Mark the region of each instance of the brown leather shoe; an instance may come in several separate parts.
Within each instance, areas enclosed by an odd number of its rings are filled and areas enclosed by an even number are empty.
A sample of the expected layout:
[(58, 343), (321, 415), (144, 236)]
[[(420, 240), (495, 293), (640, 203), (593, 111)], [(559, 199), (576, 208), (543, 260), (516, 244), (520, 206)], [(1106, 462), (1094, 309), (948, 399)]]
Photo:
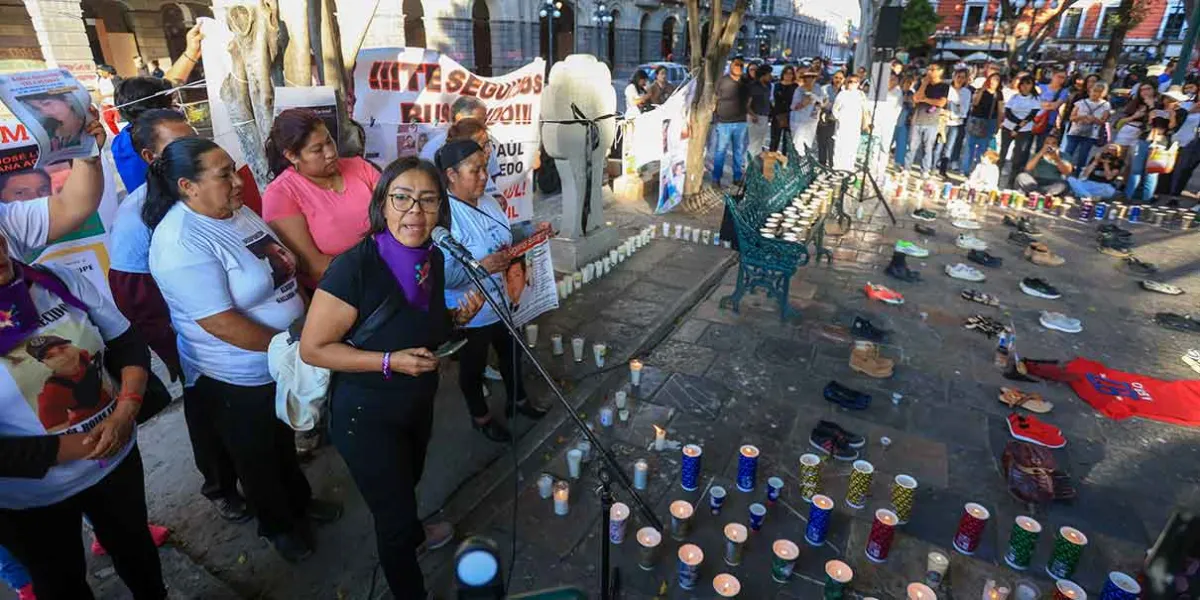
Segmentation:
[(1051, 252), (1046, 244), (1041, 242), (1034, 242), (1028, 247), (1026, 256), (1034, 265), (1054, 267), (1063, 265), (1066, 262), (1064, 258)]
[(887, 378), (892, 376), (894, 371), (894, 361), (880, 356), (878, 346), (868, 342), (856, 342), (851, 354), (849, 365), (853, 370), (873, 378)]

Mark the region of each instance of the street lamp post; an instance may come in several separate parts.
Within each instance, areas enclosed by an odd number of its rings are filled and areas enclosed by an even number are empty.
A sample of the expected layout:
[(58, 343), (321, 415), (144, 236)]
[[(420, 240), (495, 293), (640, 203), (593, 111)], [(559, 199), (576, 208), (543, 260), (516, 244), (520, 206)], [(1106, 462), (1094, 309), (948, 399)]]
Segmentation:
[[(593, 12), (592, 19), (594, 25), (598, 31), (597, 56), (604, 60), (606, 56), (604, 41), (608, 25), (613, 22), (613, 17), (611, 8), (607, 7), (604, 2), (600, 2)], [(616, 65), (610, 65), (611, 68)]]
[(539, 13), (539, 16), (547, 20), (547, 39), (548, 45), (546, 61), (548, 70), (555, 60), (555, 55), (554, 36), (555, 32), (554, 25), (554, 19), (562, 17), (561, 9), (562, 3), (558, 0), (542, 0)]

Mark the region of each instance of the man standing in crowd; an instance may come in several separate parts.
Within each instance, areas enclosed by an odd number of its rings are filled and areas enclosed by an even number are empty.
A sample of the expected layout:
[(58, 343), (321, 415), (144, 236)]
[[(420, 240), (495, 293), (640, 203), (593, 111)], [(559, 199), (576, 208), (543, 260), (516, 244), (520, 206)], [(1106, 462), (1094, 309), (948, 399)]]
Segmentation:
[(747, 117), (748, 149), (751, 155), (758, 155), (766, 144), (770, 128), (771, 81), (773, 73), (769, 67), (761, 66), (757, 72), (757, 76), (755, 81), (750, 82), (748, 89), (749, 100)]
[(947, 119), (945, 129), (945, 140), (940, 145), (941, 151), (935, 153), (939, 156), (938, 169), (945, 178), (948, 167), (953, 166), (957, 171), (959, 149), (962, 141), (967, 113), (971, 105), (972, 94), (971, 90), (967, 85), (969, 71), (965, 68), (960, 68), (955, 71), (947, 101)]
[(920, 169), (922, 178), (927, 177), (932, 167), (934, 158), (942, 109), (947, 105), (951, 86), (942, 80), (942, 66), (936, 63), (929, 66), (927, 73), (914, 96), (915, 105), (906, 164), (911, 168), (917, 164), (916, 160), (920, 155)]
[(834, 148), (834, 134), (837, 128), (838, 124), (832, 110), (835, 101), (845, 82), (845, 73), (839, 70), (833, 74), (831, 82), (823, 87), (824, 101), (820, 122), (817, 131), (818, 160), (823, 166), (830, 167), (832, 163)]
[(715, 184), (720, 185), (723, 174), (726, 152), (733, 152), (733, 181), (735, 185), (740, 184), (743, 176), (744, 158), (747, 146), (747, 97), (746, 90), (741, 81), (745, 62), (738, 56), (731, 61), (728, 74), (721, 77), (716, 83), (715, 137), (712, 178)]

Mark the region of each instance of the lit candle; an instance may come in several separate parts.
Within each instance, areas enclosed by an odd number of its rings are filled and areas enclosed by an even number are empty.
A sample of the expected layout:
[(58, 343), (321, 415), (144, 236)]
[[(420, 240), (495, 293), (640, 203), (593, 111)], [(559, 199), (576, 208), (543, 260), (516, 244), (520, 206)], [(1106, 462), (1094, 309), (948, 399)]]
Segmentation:
[(630, 370), (631, 382), (633, 386), (639, 386), (640, 382), (643, 365), (642, 361), (635, 358), (629, 362)]
[(943, 580), (949, 564), (949, 558), (945, 555), (939, 552), (934, 551), (927, 554), (927, 572), (924, 581), (924, 583), (933, 588), (938, 588)]
[(794, 542), (784, 539), (779, 539), (774, 542), (772, 546), (774, 557), (771, 571), (773, 580), (778, 583), (785, 583), (789, 580), (792, 573), (799, 554), (799, 548)]
[(741, 562), (744, 545), (748, 537), (748, 530), (745, 525), (738, 523), (729, 523), (724, 528), (724, 534), (726, 538), (726, 547), (724, 561), (731, 566), (738, 566)]
[(852, 579), (853, 572), (849, 565), (839, 560), (830, 560), (825, 564), (826, 579), (824, 596), (826, 600), (842, 600), (845, 595), (845, 591), (846, 587)]
[(880, 563), (887, 560), (894, 537), (895, 527), (898, 521), (897, 515), (892, 511), (885, 509), (878, 509), (875, 513), (875, 520), (871, 529), (865, 551), (867, 558), (874, 562)]
[(557, 481), (554, 486), (554, 513), (559, 516), (566, 516), (569, 512), (569, 484), (565, 481)]
[(722, 598), (732, 598), (737, 596), (741, 588), (739, 580), (731, 574), (723, 573), (716, 576), (713, 582), (714, 589)]
[(1087, 595), (1083, 588), (1070, 580), (1060, 579), (1055, 584), (1055, 589), (1054, 600), (1087, 600)]
[(690, 589), (694, 588), (698, 580), (699, 572), (699, 567), (703, 560), (703, 552), (698, 546), (691, 544), (683, 544), (678, 551), (679, 564), (678, 573), (678, 580), (679, 586), (683, 589)]
[(646, 490), (648, 483), (648, 462), (639, 458), (634, 464), (634, 473), (633, 484), (635, 489), (642, 490)]
[(684, 500), (677, 500), (672, 502), (669, 508), (671, 515), (671, 523), (670, 528), (672, 537), (677, 540), (682, 541), (690, 532), (690, 522), (694, 512), (694, 508), (691, 503)]
[(660, 532), (653, 528), (649, 527), (643, 527), (637, 533), (636, 537), (640, 548), (639, 563), (639, 567), (644, 570), (653, 570), (656, 556), (656, 551), (662, 540), (662, 536)]
[(625, 538), (625, 532), (627, 523), (631, 512), (629, 506), (620, 502), (616, 502), (610, 508), (609, 533), (609, 541), (614, 544), (621, 544)]
[(682, 450), (681, 475), (681, 486), (686, 491), (695, 491), (698, 487), (702, 450), (700, 446), (695, 444), (686, 444)]
[(654, 449), (657, 451), (661, 451), (665, 449), (666, 445), (666, 430), (658, 425), (654, 425), (655, 434)]
[(910, 583), (907, 587), (907, 600), (936, 600), (937, 597), (933, 590), (928, 586), (922, 583)]
[(1051, 558), (1046, 567), (1047, 573), (1056, 579), (1066, 579), (1072, 576), (1080, 560), (1082, 552), (1088, 541), (1087, 536), (1077, 529), (1068, 526), (1064, 526), (1059, 529), (1055, 542)]

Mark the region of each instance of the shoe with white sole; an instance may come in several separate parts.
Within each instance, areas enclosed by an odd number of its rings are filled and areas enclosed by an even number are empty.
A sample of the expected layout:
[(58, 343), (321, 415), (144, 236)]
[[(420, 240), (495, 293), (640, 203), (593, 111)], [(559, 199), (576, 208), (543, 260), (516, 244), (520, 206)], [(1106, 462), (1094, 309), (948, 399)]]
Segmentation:
[(1027, 294), (1036, 297), (1048, 299), (1056, 299), (1061, 298), (1061, 292), (1047, 282), (1040, 278), (1025, 278), (1020, 283), (1020, 289)]
[(1183, 290), (1173, 285), (1150, 280), (1141, 280), (1141, 285), (1145, 290), (1171, 295), (1178, 295), (1183, 293)]
[(1078, 333), (1082, 331), (1082, 325), (1080, 320), (1071, 318), (1059, 312), (1042, 311), (1039, 321), (1044, 327), (1068, 333)]
[(957, 228), (971, 230), (978, 230), (982, 228), (982, 225), (977, 221), (966, 219), (961, 220), (956, 220), (952, 222), (952, 225)]
[(959, 263), (952, 266), (948, 265), (944, 268), (947, 275), (953, 278), (967, 281), (978, 282), (985, 280), (986, 276), (979, 270), (963, 263)]
[(982, 251), (988, 249), (988, 244), (984, 241), (976, 237), (970, 233), (962, 233), (957, 236), (956, 245), (957, 247), (968, 250), (978, 250)]
[(928, 257), (930, 253), (928, 249), (923, 248), (912, 242), (905, 240), (898, 240), (895, 244), (895, 251), (911, 256), (919, 258)]
[(1200, 350), (1194, 349), (1189, 349), (1181, 358), (1184, 363), (1195, 372), (1200, 373)]

